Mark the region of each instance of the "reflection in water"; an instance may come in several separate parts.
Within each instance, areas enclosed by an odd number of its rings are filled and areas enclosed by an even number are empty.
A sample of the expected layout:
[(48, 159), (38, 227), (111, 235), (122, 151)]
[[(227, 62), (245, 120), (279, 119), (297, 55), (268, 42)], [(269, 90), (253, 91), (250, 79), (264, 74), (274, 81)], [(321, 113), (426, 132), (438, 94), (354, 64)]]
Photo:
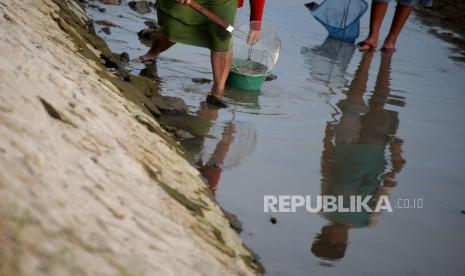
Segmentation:
[(311, 73), (312, 81), (319, 81), (326, 85), (333, 94), (335, 89), (344, 87), (347, 85), (346, 72), (355, 50), (355, 46), (351, 43), (334, 39), (327, 37), (325, 41), (319, 46), (312, 48), (302, 47), (301, 52), (302, 56), (305, 58), (305, 62), (309, 67)]
[[(162, 116), (161, 121), (166, 124), (187, 130), (195, 135), (195, 139), (187, 140), (182, 142), (183, 147), (188, 151), (193, 158), (201, 174), (207, 181), (212, 192), (215, 193), (223, 171), (225, 169), (235, 167), (255, 150), (257, 140), (256, 133), (249, 123), (235, 120), (235, 111), (232, 109), (232, 118), (224, 122), (218, 122), (220, 108), (202, 102), (199, 107), (198, 111), (193, 115), (179, 116)], [(235, 106), (242, 106), (248, 109), (259, 109), (258, 97), (258, 93), (246, 93), (238, 91), (230, 91), (225, 94), (229, 103), (233, 101)]]
[[(325, 132), (324, 145), (321, 162), (321, 195), (342, 195), (344, 202), (348, 202), (350, 195), (373, 196), (372, 200), (369, 205), (375, 206), (380, 195), (387, 194), (387, 189), (396, 185), (395, 175), (402, 169), (405, 162), (401, 155), (402, 140), (395, 137), (399, 126), (398, 112), (386, 108), (386, 103), (401, 106), (405, 104), (402, 100), (389, 101), (390, 87), (391, 55), (382, 55), (375, 88), (367, 103), (363, 99), (366, 89), (369, 69), (374, 52), (368, 52), (363, 57), (347, 92), (347, 97), (337, 104), (342, 114), (337, 122), (328, 122)], [(347, 245), (349, 229), (370, 226), (374, 224), (374, 213), (363, 212), (332, 212), (324, 213), (324, 217), (331, 223), (322, 228), (321, 233), (315, 238), (311, 250), (316, 256), (326, 259), (339, 259), (344, 257)], [(390, 152), (390, 170), (385, 155), (386, 149)]]

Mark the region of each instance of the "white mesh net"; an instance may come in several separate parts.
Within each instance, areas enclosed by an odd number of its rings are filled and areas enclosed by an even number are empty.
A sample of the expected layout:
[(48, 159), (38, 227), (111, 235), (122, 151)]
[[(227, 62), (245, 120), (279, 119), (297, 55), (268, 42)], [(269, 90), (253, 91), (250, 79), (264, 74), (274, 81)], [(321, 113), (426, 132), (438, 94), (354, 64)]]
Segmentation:
[[(260, 22), (249, 22), (251, 23), (241, 24), (235, 28), (233, 42), (233, 54), (234, 58), (233, 63), (232, 70), (238, 73), (246, 75), (262, 75), (269, 74), (278, 61), (281, 47), (281, 43), (277, 34), (271, 26), (271, 25)], [(254, 37), (254, 31), (261, 25), (260, 39), (256, 43), (251, 43), (251, 37)]]

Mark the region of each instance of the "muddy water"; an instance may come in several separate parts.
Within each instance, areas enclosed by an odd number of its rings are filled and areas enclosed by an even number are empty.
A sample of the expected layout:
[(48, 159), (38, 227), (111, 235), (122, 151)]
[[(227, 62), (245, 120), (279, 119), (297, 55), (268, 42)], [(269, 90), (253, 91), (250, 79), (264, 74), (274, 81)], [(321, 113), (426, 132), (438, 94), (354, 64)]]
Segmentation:
[[(448, 45), (434, 37), (413, 17), (407, 25), (398, 44), (398, 51), (391, 57), (380, 53), (362, 54), (351, 45), (327, 39), (324, 31), (299, 1), (269, 1), (265, 19), (275, 27), (282, 40), (283, 48), (279, 65), (274, 71), (279, 79), (265, 84), (260, 93), (228, 91), (229, 108), (221, 110), (211, 109), (203, 103), (210, 85), (193, 83), (191, 78), (211, 78), (208, 51), (178, 44), (161, 56), (156, 65), (156, 72), (163, 94), (182, 97), (190, 107), (191, 113), (188, 117), (164, 117), (166, 123), (182, 125), (200, 138), (184, 142), (224, 208), (238, 216), (243, 225), (242, 239), (260, 256), (268, 275), (464, 275), (463, 250), (465, 246), (465, 191), (463, 157), (465, 153), (465, 66), (448, 58), (451, 53)], [(361, 214), (350, 216), (323, 215), (305, 212), (272, 214), (263, 212), (263, 195), (388, 195), (394, 206), (401, 199), (423, 199), (423, 209), (400, 209), (375, 215)], [(143, 28), (145, 19), (155, 19), (155, 13), (140, 15), (130, 10), (124, 0), (122, 6), (107, 6), (104, 14), (89, 8), (89, 12), (95, 19), (109, 19), (122, 27), (112, 29), (112, 35), (103, 35), (114, 52), (128, 51), (132, 58), (142, 54), (148, 49), (138, 41), (136, 32)], [(368, 14), (362, 19), (362, 36), (367, 33)], [(383, 31), (385, 35), (393, 12), (391, 7)], [(143, 68), (139, 65), (130, 65), (134, 74)], [(247, 19), (246, 11), (241, 11), (238, 18)]]

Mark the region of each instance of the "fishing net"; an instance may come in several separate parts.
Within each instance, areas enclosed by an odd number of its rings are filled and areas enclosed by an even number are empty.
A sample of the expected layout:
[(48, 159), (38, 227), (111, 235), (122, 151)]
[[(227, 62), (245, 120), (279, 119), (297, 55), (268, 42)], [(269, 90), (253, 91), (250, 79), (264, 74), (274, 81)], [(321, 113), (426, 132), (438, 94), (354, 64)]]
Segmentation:
[(233, 56), (234, 56), (232, 68), (233, 71), (244, 75), (251, 76), (264, 75), (269, 74), (276, 64), (279, 58), (281, 46), (280, 40), (277, 34), (269, 24), (261, 23), (261, 39), (254, 44), (248, 43), (248, 36), (250, 28), (259, 24), (259, 22), (252, 22), (250, 23), (242, 24), (235, 28), (233, 42)]
[(360, 23), (360, 17), (366, 12), (368, 5), (366, 1), (362, 0), (326, 0), (311, 10), (314, 17), (325, 27), (328, 32), (330, 37), (340, 40), (351, 42), (353, 42), (359, 37)]
[(347, 71), (353, 55), (355, 51), (355, 46), (351, 43), (327, 37), (323, 44), (312, 48), (303, 47), (300, 52), (304, 58), (305, 62), (309, 67), (312, 80), (316, 80), (323, 83), (331, 89), (343, 88), (348, 84)]
[(215, 150), (219, 144), (227, 144), (227, 151), (218, 154), (223, 154), (224, 156), (223, 164), (219, 164), (221, 168), (225, 169), (237, 167), (245, 159), (254, 152), (257, 142), (257, 135), (253, 125), (247, 122), (231, 120), (233, 121), (228, 122), (223, 125), (217, 125), (213, 126), (211, 134), (216, 138), (211, 140), (205, 146), (205, 148), (201, 155), (201, 160), (210, 160), (215, 159)]

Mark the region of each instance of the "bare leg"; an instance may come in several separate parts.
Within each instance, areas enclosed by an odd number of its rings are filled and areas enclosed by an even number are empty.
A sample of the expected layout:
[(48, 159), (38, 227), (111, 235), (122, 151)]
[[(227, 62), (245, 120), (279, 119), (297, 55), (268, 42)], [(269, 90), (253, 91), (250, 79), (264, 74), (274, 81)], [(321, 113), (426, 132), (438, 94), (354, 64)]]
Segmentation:
[(379, 32), (386, 13), (388, 7), (388, 3), (372, 3), (370, 19), (370, 29), (369, 36), (360, 44), (360, 48), (364, 50), (370, 50), (377, 47), (379, 36)]
[(147, 62), (152, 62), (158, 57), (161, 52), (165, 51), (175, 44), (175, 43), (167, 39), (162, 33), (158, 32), (155, 38), (152, 43), (152, 45), (148, 52), (140, 58), (142, 62), (146, 63)]
[(212, 94), (216, 96), (221, 96), (224, 92), (225, 84), (231, 67), (232, 59), (232, 53), (228, 52), (211, 52), (211, 61), (213, 73), (213, 81)]
[(232, 59), (232, 52), (211, 52), (211, 60), (213, 75), (213, 85), (211, 93), (207, 98), (207, 102), (211, 104), (215, 105), (219, 107), (226, 107), (227, 105), (219, 98), (224, 94), (225, 84), (231, 67)]
[(410, 14), (412, 10), (412, 7), (399, 4), (398, 4), (396, 8), (396, 10), (392, 23), (390, 31), (384, 42), (383, 49), (387, 50), (388, 51), (394, 49), (395, 49), (395, 45), (398, 37), (401, 31), (409, 17)]

